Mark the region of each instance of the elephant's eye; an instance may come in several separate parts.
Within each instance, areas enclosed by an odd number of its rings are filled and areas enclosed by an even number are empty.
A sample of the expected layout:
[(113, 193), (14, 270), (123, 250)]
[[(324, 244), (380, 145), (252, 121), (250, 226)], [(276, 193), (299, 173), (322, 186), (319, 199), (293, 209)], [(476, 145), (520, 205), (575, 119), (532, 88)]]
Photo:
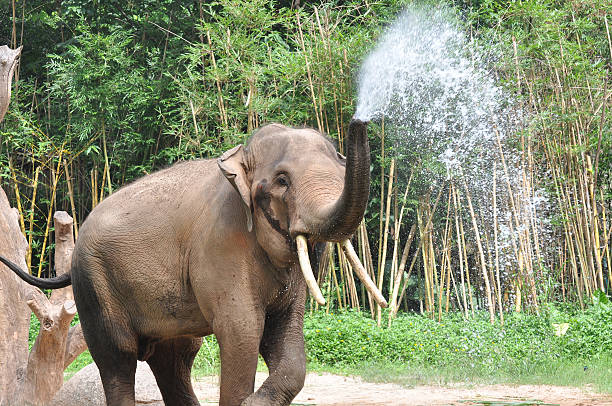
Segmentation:
[(288, 187), (289, 186), (289, 182), (288, 178), (285, 174), (281, 174), (277, 176), (276, 181), (277, 184), (284, 187)]

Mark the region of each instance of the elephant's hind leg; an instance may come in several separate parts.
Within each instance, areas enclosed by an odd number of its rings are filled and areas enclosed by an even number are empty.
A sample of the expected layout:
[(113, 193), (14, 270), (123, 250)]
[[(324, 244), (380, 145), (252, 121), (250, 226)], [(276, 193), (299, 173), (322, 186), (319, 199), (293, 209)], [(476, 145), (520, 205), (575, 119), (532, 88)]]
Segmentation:
[(135, 406), (135, 394), (134, 389), (137, 358), (137, 345), (135, 336), (128, 328), (95, 328), (95, 325), (103, 327), (104, 323), (94, 323), (94, 327), (89, 323), (90, 319), (86, 322), (82, 318), (83, 328), (90, 352), (98, 367), (108, 406)]
[[(121, 304), (114, 301), (112, 297), (105, 297), (103, 301), (98, 299), (98, 294), (89, 277), (79, 272), (75, 272), (73, 267), (73, 288), (75, 292), (75, 299), (81, 319), (82, 329), (92, 357), (98, 367), (108, 406), (135, 406), (134, 388), (137, 359), (137, 342), (136, 335), (130, 327), (128, 315), (121, 308)], [(113, 315), (112, 320), (105, 315)]]
[(104, 361), (94, 358), (99, 370), (105, 393), (106, 401), (108, 406), (135, 406), (135, 394), (134, 390), (136, 366), (136, 354), (114, 352), (113, 354), (109, 352)]
[(166, 406), (193, 406), (200, 405), (193, 390), (191, 382), (191, 370), (194, 359), (202, 343), (202, 338), (179, 337), (174, 339), (163, 341), (156, 344), (153, 352), (147, 361), (156, 378), (157, 383)]

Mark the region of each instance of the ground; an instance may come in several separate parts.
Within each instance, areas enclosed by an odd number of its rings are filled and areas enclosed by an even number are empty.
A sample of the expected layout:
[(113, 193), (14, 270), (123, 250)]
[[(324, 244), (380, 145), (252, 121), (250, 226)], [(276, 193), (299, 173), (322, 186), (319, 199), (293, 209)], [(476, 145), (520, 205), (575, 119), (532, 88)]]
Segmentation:
[[(326, 374), (309, 373), (306, 379), (305, 387), (294, 401), (293, 405), (332, 406), (348, 406), (419, 405), (519, 405), (523, 406), (541, 404), (565, 406), (576, 405), (612, 405), (612, 397), (595, 393), (588, 389), (550, 386), (534, 386), (528, 385), (514, 386), (502, 385), (480, 386), (468, 386), (464, 385), (453, 387), (420, 386), (408, 388), (392, 384), (369, 383), (357, 378)], [(218, 402), (218, 377), (204, 377), (196, 379), (195, 390), (202, 404)], [(267, 375), (263, 373), (258, 373), (256, 385), (260, 385)]]
[[(360, 378), (335, 375), (328, 373), (308, 373), (305, 386), (292, 405), (311, 406), (352, 406), (447, 405), (466, 406), (485, 405), (494, 406), (511, 405), (515, 406), (548, 405), (566, 406), (583, 405), (612, 406), (612, 396), (599, 394), (588, 388), (573, 388), (569, 387), (522, 385), (518, 386), (506, 385), (469, 385), (464, 383), (444, 386), (426, 386), (404, 387), (395, 384), (366, 382)], [(92, 363), (75, 374), (63, 387), (49, 406), (105, 406), (103, 390), (96, 365)], [(161, 395), (157, 387), (154, 376), (146, 363), (139, 361), (136, 376), (136, 404), (140, 406), (163, 406)], [(193, 378), (195, 391), (202, 405), (218, 403), (219, 394), (218, 383), (218, 375)], [(256, 386), (260, 386), (268, 374), (258, 371), (256, 379)]]

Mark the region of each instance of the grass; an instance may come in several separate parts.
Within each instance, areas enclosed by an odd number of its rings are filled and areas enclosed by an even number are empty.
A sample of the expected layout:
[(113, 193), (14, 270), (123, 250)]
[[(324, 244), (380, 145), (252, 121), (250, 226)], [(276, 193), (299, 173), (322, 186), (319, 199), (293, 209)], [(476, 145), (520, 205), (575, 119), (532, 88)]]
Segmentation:
[(578, 387), (589, 386), (598, 392), (612, 394), (612, 357), (608, 356), (580, 363), (563, 360), (554, 361), (548, 364), (531, 365), (524, 369), (513, 373), (509, 370), (500, 369), (494, 372), (475, 366), (467, 365), (463, 366), (453, 365), (440, 366), (404, 364), (396, 364), (362, 363), (348, 366), (332, 367), (309, 364), (309, 371), (316, 372), (328, 372), (343, 375), (356, 375), (369, 382), (398, 384), (407, 387), (413, 387), (422, 385), (470, 387), (476, 385), (493, 385), (497, 384), (518, 385), (548, 385)]
[[(600, 303), (582, 311), (572, 307), (547, 305), (540, 316), (525, 314), (507, 314), (505, 326), (489, 324), (487, 312), (476, 314), (474, 318), (465, 321), (460, 314), (447, 314), (441, 323), (419, 314), (401, 314), (390, 328), (379, 328), (367, 315), (352, 311), (329, 314), (322, 313), (306, 314), (304, 327), (309, 371), (361, 376), (367, 381), (396, 383), (407, 386), (425, 385), (526, 384), (539, 384), (582, 387), (588, 385), (601, 392), (612, 394), (612, 304)], [(194, 376), (219, 374), (218, 346), (215, 337), (206, 337), (194, 364)], [(92, 361), (89, 352), (85, 352), (66, 370), (68, 377)], [(569, 323), (568, 333), (559, 337), (554, 334), (553, 323)], [(266, 367), (260, 357), (258, 371), (266, 371)], [(35, 337), (36, 323), (32, 323), (31, 339)]]
[[(367, 380), (379, 382), (391, 382), (409, 386), (428, 384), (438, 385), (463, 384), (540, 384), (581, 387), (588, 384), (599, 392), (612, 393), (612, 307), (607, 303), (592, 306), (583, 312), (571, 307), (547, 304), (540, 316), (525, 314), (507, 314), (505, 326), (490, 324), (486, 313), (477, 314), (473, 319), (465, 320), (458, 314), (447, 315), (440, 323), (418, 314), (402, 314), (391, 328), (378, 328), (372, 320), (358, 313), (349, 312), (331, 315), (316, 314), (305, 319), (305, 331), (309, 361), (309, 370), (324, 371), (360, 376)], [(554, 334), (553, 323), (569, 322), (567, 333), (559, 337)]]

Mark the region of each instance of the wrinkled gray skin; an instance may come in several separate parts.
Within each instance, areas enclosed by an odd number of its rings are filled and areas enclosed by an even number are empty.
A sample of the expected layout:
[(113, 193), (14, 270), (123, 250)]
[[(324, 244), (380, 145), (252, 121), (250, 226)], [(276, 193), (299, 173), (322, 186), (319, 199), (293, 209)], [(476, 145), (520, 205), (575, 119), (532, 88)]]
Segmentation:
[[(312, 253), (314, 244), (326, 241), (338, 241), (348, 238), (360, 222), (367, 202), (369, 186), (369, 152), (365, 124), (354, 119), (350, 124), (347, 162), (320, 133), (310, 129), (293, 129), (277, 124), (266, 125), (253, 135), (246, 147), (240, 146), (226, 152), (220, 159), (185, 162), (145, 177), (119, 190), (97, 206), (82, 226), (74, 252), (71, 275), (75, 299), (89, 350), (100, 371), (108, 405), (134, 405), (134, 376), (137, 359), (148, 361), (155, 375), (166, 405), (198, 405), (190, 380), (191, 367), (204, 335), (215, 334), (219, 342), (221, 362), (220, 405), (288, 405), (303, 387), (305, 375), (305, 353), (302, 327), (307, 288), (298, 264), (294, 238), (299, 234), (307, 236)], [(258, 354), (263, 355), (271, 375), (255, 394), (254, 383)]]

